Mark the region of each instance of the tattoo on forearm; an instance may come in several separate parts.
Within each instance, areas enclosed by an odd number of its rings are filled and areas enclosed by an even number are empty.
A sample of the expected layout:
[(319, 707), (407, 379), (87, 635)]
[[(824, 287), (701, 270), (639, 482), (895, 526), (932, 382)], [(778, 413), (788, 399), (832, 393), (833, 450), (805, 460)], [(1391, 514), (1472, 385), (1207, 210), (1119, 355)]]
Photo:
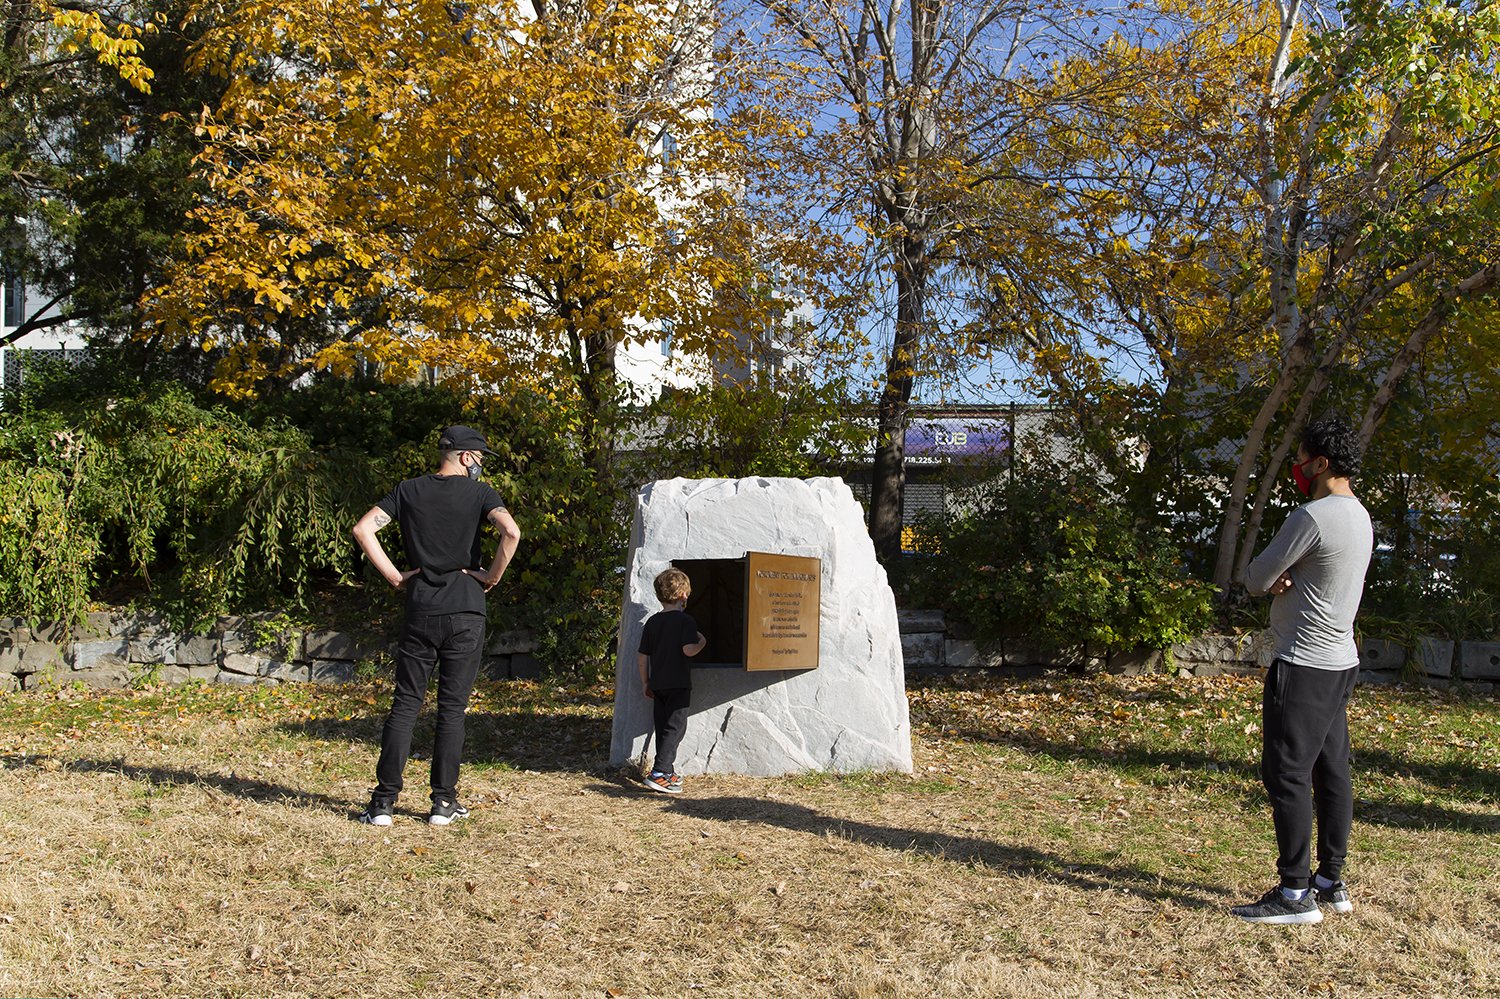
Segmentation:
[(378, 530), (390, 524), (392, 518), (382, 510), (377, 510), (373, 518), (373, 526)]

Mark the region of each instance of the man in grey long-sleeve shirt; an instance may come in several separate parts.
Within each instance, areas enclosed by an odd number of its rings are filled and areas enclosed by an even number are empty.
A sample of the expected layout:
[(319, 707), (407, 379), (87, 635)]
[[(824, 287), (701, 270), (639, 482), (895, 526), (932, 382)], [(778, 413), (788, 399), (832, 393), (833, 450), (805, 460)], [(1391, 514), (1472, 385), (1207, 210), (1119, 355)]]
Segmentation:
[[(1293, 472), (1298, 488), (1312, 500), (1293, 511), (1270, 545), (1247, 567), (1245, 583), (1251, 595), (1272, 594), (1271, 629), (1277, 655), (1264, 681), (1262, 775), (1271, 803), (1278, 848), (1279, 884), (1257, 902), (1231, 908), (1231, 914), (1251, 922), (1315, 923), (1321, 920), (1320, 902), (1341, 913), (1353, 910), (1342, 876), (1353, 812), (1347, 707), (1357, 672), (1358, 651), (1352, 632), (1373, 547), (1373, 531), (1368, 513), (1352, 492), (1350, 480), (1358, 472), (1360, 455), (1354, 433), (1341, 421), (1326, 419), (1305, 428)], [(1318, 870), (1310, 877), (1311, 840), (1314, 806), (1318, 817)]]

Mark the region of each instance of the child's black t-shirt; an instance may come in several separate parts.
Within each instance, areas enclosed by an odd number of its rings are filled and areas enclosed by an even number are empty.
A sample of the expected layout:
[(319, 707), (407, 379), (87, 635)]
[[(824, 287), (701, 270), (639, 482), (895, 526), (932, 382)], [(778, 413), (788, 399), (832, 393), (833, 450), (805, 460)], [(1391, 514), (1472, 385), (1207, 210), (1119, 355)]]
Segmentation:
[(682, 646), (696, 644), (698, 637), (698, 627), (694, 619), (683, 610), (667, 610), (652, 615), (645, 624), (638, 651), (649, 657), (649, 684), (652, 690), (687, 689), (691, 687), (691, 662), (682, 652)]
[(482, 583), (462, 570), (481, 570), (480, 529), (491, 511), (505, 506), (498, 494), (488, 485), (464, 476), (430, 474), (402, 481), (376, 505), (399, 523), (408, 566), (422, 571), (406, 583), (408, 614), (484, 613), (485, 596)]

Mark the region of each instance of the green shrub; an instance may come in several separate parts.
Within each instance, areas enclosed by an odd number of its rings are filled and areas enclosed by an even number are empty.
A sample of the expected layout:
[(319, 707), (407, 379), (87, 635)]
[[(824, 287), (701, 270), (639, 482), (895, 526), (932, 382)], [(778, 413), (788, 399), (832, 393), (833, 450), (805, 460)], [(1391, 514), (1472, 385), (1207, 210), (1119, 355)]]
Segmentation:
[(725, 477), (772, 476), (803, 477), (824, 475), (851, 456), (869, 453), (872, 431), (850, 417), (851, 407), (841, 383), (815, 386), (799, 382), (777, 383), (767, 377), (745, 385), (718, 384), (695, 391), (667, 393), (643, 411), (643, 421), (655, 436), (648, 449), (649, 477)]
[[(486, 473), (524, 531), (517, 557), (489, 601), (492, 630), (527, 627), (538, 635), (544, 667), (597, 679), (611, 671), (610, 642), (617, 625), (630, 520), (629, 498), (639, 478), (669, 475), (819, 475), (857, 433), (831, 390), (718, 388), (668, 399), (648, 412), (667, 432), (633, 472), (599, 458), (587, 441), (612, 435), (620, 412), (590, 413), (565, 387), (552, 392), (464, 398), (442, 388), (330, 379), (241, 407), (202, 400), (179, 385), (141, 385), (97, 365), (61, 370), (18, 410), (0, 414), (0, 613), (78, 621), (94, 599), (129, 600), (163, 610), (184, 627), (223, 613), (292, 612), (301, 620), (333, 624), (329, 602), (366, 608), (363, 619), (394, 620), (401, 600), (364, 565), (350, 534), (352, 524), (399, 480), (433, 470), (438, 429), (461, 422), (482, 430), (499, 456), (486, 462)], [(399, 528), (381, 537), (400, 562)], [(362, 573), (369, 584), (362, 594), (351, 585)], [(486, 531), (487, 559), (497, 538)]]
[[(491, 593), (491, 627), (532, 629), (539, 641), (539, 658), (547, 669), (595, 680), (611, 674), (610, 641), (617, 627), (621, 595), (621, 575), (630, 527), (625, 505), (626, 493), (609, 468), (601, 469), (586, 445), (590, 435), (581, 429), (592, 418), (572, 395), (520, 392), (479, 402), (468, 420), (483, 432), (498, 457), (485, 461), (485, 476), (507, 504), (522, 531), (522, 542), (503, 582)], [(613, 426), (614, 410), (603, 414), (607, 430)], [(491, 555), (495, 537), (486, 537), (486, 559)]]
[(98, 526), (78, 515), (75, 482), (68, 472), (8, 460), (0, 461), (0, 613), (59, 619), (71, 622), (82, 617), (93, 589), (95, 565), (100, 545)]
[(233, 609), (280, 604), (308, 608), (321, 580), (347, 578), (353, 565), (348, 525), (370, 490), (368, 462), (336, 452), (315, 452), (301, 432), (283, 427), (256, 429), (228, 409), (202, 407), (179, 387), (155, 387), (136, 397), (77, 404), (72, 413), (25, 411), (0, 416), (0, 461), (8, 472), (2, 498), (10, 519), (0, 523), (0, 575), (23, 580), (0, 589), (0, 611), (76, 622), (97, 593), (135, 577), (157, 603), (185, 625)]
[(1186, 577), (1178, 550), (1163, 529), (1137, 523), (1108, 489), (1085, 475), (1062, 467), (1039, 467), (992, 483), (968, 514), (951, 521), (926, 523), (927, 546), (934, 554), (909, 557), (903, 571), (910, 598), (939, 606), (973, 626), (981, 641), (1020, 636), (1059, 648), (1085, 645), (1121, 650), (1144, 646), (1162, 649), (1203, 632), (1213, 620), (1212, 587)]

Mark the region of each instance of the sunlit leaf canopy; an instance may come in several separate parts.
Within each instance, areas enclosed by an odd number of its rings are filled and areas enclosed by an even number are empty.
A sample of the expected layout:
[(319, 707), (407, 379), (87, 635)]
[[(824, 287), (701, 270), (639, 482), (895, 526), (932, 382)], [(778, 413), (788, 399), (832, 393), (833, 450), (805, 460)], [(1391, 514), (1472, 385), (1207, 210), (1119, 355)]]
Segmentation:
[[(85, 52), (100, 65), (114, 70), (123, 82), (140, 92), (150, 92), (154, 72), (141, 57), (144, 50), (142, 36), (156, 30), (157, 24), (153, 19), (131, 20), (132, 4), (102, 5), (96, 8), (75, 7), (44, 0), (39, 0), (33, 5), (38, 16), (49, 21), (53, 31), (39, 36), (39, 41), (55, 47), (55, 53), (64, 58)], [(21, 15), (19, 11), (10, 19), (13, 31)]]
[(664, 319), (682, 351), (707, 355), (730, 349), (736, 332), (766, 320), (753, 239), (736, 203), (735, 172), (743, 158), (738, 136), (716, 120), (710, 101), (713, 23), (703, 11), (588, 1), (525, 9), (416, 0), (378, 5), (341, 0), (260, 1), (199, 9), (213, 25), (199, 54), (203, 66), (232, 77), (226, 100), (198, 124), (208, 143), (198, 163), (212, 184), (212, 197), (196, 212), (184, 262), (151, 303), (155, 334), (225, 351), (216, 387), (230, 394), (252, 392), (262, 380), (316, 368), (346, 373), (361, 361), (377, 362), (388, 379), (405, 380), (425, 368), (478, 387), (552, 385), (559, 374), (579, 382), (611, 369), (616, 347), (655, 338)]

